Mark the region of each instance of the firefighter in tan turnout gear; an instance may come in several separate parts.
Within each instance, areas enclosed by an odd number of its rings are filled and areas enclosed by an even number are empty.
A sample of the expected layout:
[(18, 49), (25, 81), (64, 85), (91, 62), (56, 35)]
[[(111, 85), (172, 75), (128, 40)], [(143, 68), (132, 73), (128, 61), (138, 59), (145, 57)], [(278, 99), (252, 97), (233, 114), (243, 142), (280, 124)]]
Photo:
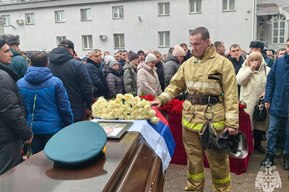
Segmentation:
[(207, 29), (203, 27), (199, 27), (192, 31), (190, 35), (190, 41), (192, 48), (193, 57), (182, 64), (170, 82), (169, 86), (165, 90), (155, 101), (152, 101), (152, 105), (159, 105), (164, 104), (177, 96), (182, 92), (186, 91), (186, 99), (183, 104), (182, 120), (183, 130), (183, 141), (188, 159), (188, 170), (186, 191), (192, 191), (199, 192), (203, 191), (205, 182), (203, 160), (204, 151), (209, 162), (213, 183), (213, 191), (224, 192), (229, 191), (231, 182), (230, 178), (229, 161), (228, 155), (219, 150), (213, 149), (203, 149), (200, 137), (203, 126), (207, 120), (204, 113), (209, 105), (211, 107), (210, 111), (212, 119), (211, 121), (214, 129), (218, 135), (227, 130), (230, 135), (236, 135), (238, 131), (238, 121), (239, 113), (238, 109), (237, 86), (235, 72), (233, 66), (226, 58), (216, 53), (215, 49), (211, 43), (209, 33)]

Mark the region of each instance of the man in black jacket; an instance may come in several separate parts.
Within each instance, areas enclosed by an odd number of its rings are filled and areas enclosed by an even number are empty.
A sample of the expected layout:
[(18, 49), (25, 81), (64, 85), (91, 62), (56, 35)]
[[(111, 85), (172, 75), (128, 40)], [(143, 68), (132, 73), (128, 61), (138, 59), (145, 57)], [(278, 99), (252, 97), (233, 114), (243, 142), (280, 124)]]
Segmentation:
[(86, 66), (91, 79), (93, 84), (93, 94), (94, 98), (104, 96), (106, 99), (108, 95), (108, 88), (106, 80), (103, 73), (101, 69), (102, 55), (101, 50), (97, 49), (94, 49), (88, 56)]
[[(6, 71), (0, 70), (0, 175), (4, 173), (15, 166), (21, 162), (21, 153), (22, 141), (26, 141), (31, 143), (32, 137), (32, 133), (31, 129), (27, 126), (23, 108), (22, 108), (20, 96), (18, 92), (18, 89), (14, 81)], [(12, 54), (9, 47), (3, 39), (0, 39), (0, 64), (7, 64), (11, 62)]]
[[(230, 46), (230, 51), (228, 57), (229, 60), (231, 61), (233, 65), (235, 70), (235, 74), (237, 75), (237, 74), (245, 60), (241, 54), (241, 49), (239, 45), (238, 44), (234, 44)], [(238, 85), (238, 96), (240, 96), (240, 85)]]
[(153, 54), (156, 56), (157, 60), (155, 67), (156, 67), (156, 72), (157, 72), (160, 83), (162, 90), (163, 92), (165, 88), (165, 79), (164, 70), (164, 66), (161, 60), (162, 60), (162, 56), (160, 52), (156, 50), (152, 52), (154, 53)]
[(238, 72), (244, 62), (245, 59), (242, 57), (241, 53), (241, 49), (239, 45), (238, 44), (234, 44), (230, 46), (230, 51), (228, 57), (228, 58), (232, 63), (234, 67), (236, 75), (237, 75)]
[(53, 75), (61, 79), (67, 91), (72, 110), (74, 117), (74, 122), (76, 122), (84, 120), (86, 115), (86, 111), (91, 109), (91, 107), (93, 100), (92, 87), (92, 83), (90, 77), (86, 68), (84, 64), (74, 58), (74, 45), (72, 41), (66, 39), (61, 41), (58, 47), (52, 50), (49, 55), (49, 63), (50, 61), (49, 67), (52, 71)]

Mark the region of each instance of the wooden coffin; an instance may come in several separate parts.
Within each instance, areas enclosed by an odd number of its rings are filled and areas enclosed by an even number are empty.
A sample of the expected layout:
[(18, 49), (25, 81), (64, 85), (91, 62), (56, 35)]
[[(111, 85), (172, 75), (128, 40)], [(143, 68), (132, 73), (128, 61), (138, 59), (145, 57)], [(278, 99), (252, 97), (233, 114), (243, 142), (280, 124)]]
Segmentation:
[(138, 191), (143, 192), (150, 191), (161, 192), (163, 189), (164, 175), (162, 171), (162, 164), (160, 159), (148, 145), (141, 135), (136, 132), (127, 132), (121, 139), (115, 140), (108, 140), (106, 154), (94, 162), (86, 166), (72, 169), (67, 169), (54, 166), (53, 162), (47, 159), (44, 153), (40, 152), (11, 170), (0, 176), (0, 192), (49, 192), (98, 192), (102, 191), (107, 192), (134, 192)]

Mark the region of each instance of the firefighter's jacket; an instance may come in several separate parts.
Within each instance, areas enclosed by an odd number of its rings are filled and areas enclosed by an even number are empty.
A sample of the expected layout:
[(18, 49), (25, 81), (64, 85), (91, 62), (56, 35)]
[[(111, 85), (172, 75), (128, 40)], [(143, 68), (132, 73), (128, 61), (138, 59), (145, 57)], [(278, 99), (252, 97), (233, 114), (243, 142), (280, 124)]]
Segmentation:
[[(191, 58), (181, 65), (177, 72), (171, 80), (169, 85), (165, 90), (158, 98), (161, 102), (163, 104), (178, 96), (182, 92), (186, 92), (191, 95), (196, 94), (216, 96), (219, 96), (220, 102), (212, 106), (212, 110), (214, 115), (212, 120), (215, 130), (221, 130), (225, 127), (238, 128), (239, 112), (236, 77), (233, 65), (228, 59), (216, 53), (214, 46), (209, 46), (206, 50), (203, 59), (199, 60), (194, 57)], [(186, 128), (193, 131), (200, 132), (203, 125), (206, 121), (204, 114), (207, 105), (192, 104), (189, 100), (185, 100), (183, 104), (182, 121), (182, 125)]]

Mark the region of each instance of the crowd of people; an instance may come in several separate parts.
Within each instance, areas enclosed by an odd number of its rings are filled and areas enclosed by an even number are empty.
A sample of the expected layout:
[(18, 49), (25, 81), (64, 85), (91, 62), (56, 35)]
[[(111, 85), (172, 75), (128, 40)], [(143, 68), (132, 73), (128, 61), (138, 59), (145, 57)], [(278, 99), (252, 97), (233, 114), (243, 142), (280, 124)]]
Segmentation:
[[(205, 121), (204, 112), (207, 105), (212, 104), (213, 117), (212, 121), (218, 135), (226, 130), (233, 135), (237, 133), (238, 125), (238, 101), (243, 100), (247, 105), (246, 112), (250, 115), (254, 141), (254, 148), (258, 152), (266, 155), (261, 165), (268, 163), (274, 165), (274, 158), (284, 155), (283, 168), (289, 171), (289, 132), (288, 123), (289, 89), (288, 83), (289, 71), (289, 38), (285, 47), (277, 51), (267, 49), (262, 41), (252, 41), (249, 45), (251, 51), (247, 55), (238, 44), (232, 44), (227, 52), (223, 41), (211, 42), (209, 33), (206, 28), (200, 27), (192, 31), (190, 35), (190, 47), (185, 43), (181, 43), (169, 49), (167, 53), (163, 55), (157, 50), (145, 52), (141, 50), (135, 51), (120, 50), (113, 54), (96, 49), (92, 50), (84, 57), (80, 59), (76, 54), (74, 44), (71, 40), (65, 39), (54, 49), (48, 54), (44, 52), (33, 52), (29, 57), (19, 49), (20, 42), (18, 36), (7, 34), (0, 37), (0, 155), (0, 175), (21, 162), (21, 149), (23, 141), (32, 145), (32, 152), (36, 153), (42, 150), (49, 139), (62, 128), (76, 122), (84, 120), (91, 115), (91, 105), (97, 98), (102, 97), (109, 99), (115, 98), (117, 94), (130, 93), (134, 95), (153, 95), (157, 98), (152, 104), (162, 105), (182, 94), (184, 101), (182, 118), (184, 146), (188, 157), (188, 184), (184, 190), (201, 191), (204, 186), (203, 161), (202, 155), (205, 150), (212, 172), (213, 182), (215, 190), (229, 191), (231, 181), (229, 175), (228, 155), (212, 149), (203, 150), (200, 140), (199, 134)], [(254, 108), (261, 99), (269, 113), (264, 121), (255, 121), (253, 117)], [(265, 150), (261, 143), (267, 136), (267, 149)]]

